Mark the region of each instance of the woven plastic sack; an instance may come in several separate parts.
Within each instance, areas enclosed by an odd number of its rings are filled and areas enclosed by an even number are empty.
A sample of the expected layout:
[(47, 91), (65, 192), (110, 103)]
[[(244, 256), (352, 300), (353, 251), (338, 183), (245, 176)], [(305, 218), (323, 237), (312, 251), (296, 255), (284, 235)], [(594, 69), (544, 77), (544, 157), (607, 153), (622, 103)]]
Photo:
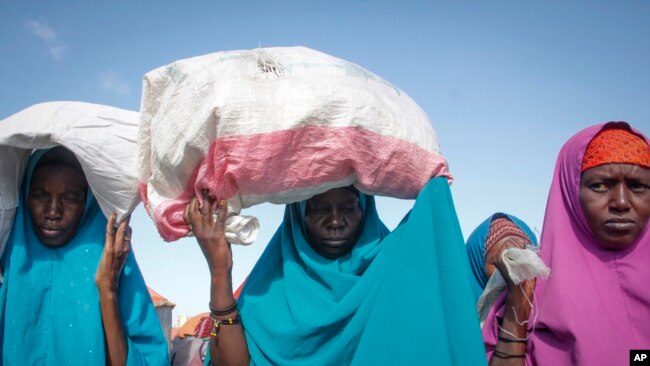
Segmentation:
[(15, 217), (21, 183), (29, 156), (33, 150), (63, 145), (75, 154), (81, 165), (93, 193), (96, 197), (104, 215), (108, 217), (112, 212), (116, 212), (119, 219), (132, 212), (140, 201), (137, 183), (136, 166), (136, 142), (139, 120), (138, 113), (106, 106), (79, 102), (48, 102), (34, 105), (0, 121), (0, 205), (0, 255), (3, 251)]
[(426, 115), (413, 100), (402, 91), (376, 75), (352, 63), (303, 47), (221, 52), (178, 61), (147, 73), (144, 78), (139, 139), (140, 189), (147, 209), (163, 238), (170, 241), (186, 235), (188, 231), (182, 217), (184, 208), (191, 198), (206, 189), (215, 197), (226, 199), (234, 211), (264, 202), (283, 204), (303, 200), (333, 188), (352, 184), (365, 193), (412, 199), (433, 176), (445, 176), (451, 179), (446, 163), (440, 154), (437, 137)]

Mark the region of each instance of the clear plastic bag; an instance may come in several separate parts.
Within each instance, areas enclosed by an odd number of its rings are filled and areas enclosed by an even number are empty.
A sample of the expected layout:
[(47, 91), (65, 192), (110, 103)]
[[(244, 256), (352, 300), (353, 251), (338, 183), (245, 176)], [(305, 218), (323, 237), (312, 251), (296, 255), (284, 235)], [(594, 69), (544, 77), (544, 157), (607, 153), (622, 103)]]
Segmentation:
[[(543, 262), (539, 256), (536, 248), (529, 246), (525, 249), (522, 249), (513, 247), (505, 249), (502, 253), (502, 259), (510, 277), (515, 284), (519, 284), (525, 280), (538, 277), (547, 279), (550, 274), (550, 270)], [(481, 326), (481, 328), (492, 306), (503, 290), (507, 287), (507, 283), (499, 271), (497, 270), (489, 279), (483, 292), (477, 303), (477, 310)]]

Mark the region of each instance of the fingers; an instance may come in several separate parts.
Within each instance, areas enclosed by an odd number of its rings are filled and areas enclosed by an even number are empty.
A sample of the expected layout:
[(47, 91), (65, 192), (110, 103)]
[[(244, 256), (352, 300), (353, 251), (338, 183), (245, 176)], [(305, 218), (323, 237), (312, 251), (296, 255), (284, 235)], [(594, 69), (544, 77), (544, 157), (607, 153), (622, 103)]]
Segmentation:
[(112, 248), (114, 244), (115, 238), (115, 228), (116, 214), (114, 213), (110, 215), (110, 216), (107, 223), (106, 230), (105, 248)]
[(188, 225), (192, 223), (190, 221), (189, 218), (189, 212), (192, 201), (192, 199), (186, 206), (183, 213), (183, 219), (184, 223)]
[(508, 236), (503, 239), (503, 243), (504, 247), (508, 248), (509, 247), (515, 247), (521, 249), (525, 249), (529, 241), (522, 237), (518, 236)]
[(117, 231), (115, 235), (115, 242), (114, 246), (112, 250), (113, 255), (118, 258), (123, 257), (130, 251), (132, 230), (129, 226), (130, 220), (130, 216), (127, 216), (119, 225)]
[(201, 191), (201, 204), (195, 196), (185, 208), (183, 215), (183, 220), (188, 226), (195, 225), (200, 221), (207, 222), (211, 221), (215, 222), (218, 217), (218, 221), (222, 221), (227, 215), (227, 206), (225, 200), (217, 200), (209, 195), (209, 191), (205, 189)]
[(132, 231), (131, 227), (129, 227), (127, 222), (126, 228), (124, 231), (124, 235), (122, 236), (122, 240), (120, 241), (121, 245), (114, 248), (116, 256), (120, 257), (124, 257), (127, 255), (131, 248), (131, 239)]
[(216, 209), (212, 212), (217, 215), (217, 221), (224, 222), (227, 217), (228, 210), (227, 205), (225, 200), (219, 200)]
[(192, 232), (194, 230), (193, 225), (197, 223), (201, 219), (201, 215), (198, 208), (199, 204), (197, 199), (195, 196), (186, 207), (184, 214), (184, 221), (189, 227)]
[(125, 262), (125, 260), (130, 250), (132, 229), (129, 226), (130, 216), (126, 216), (115, 230), (116, 215), (114, 212), (109, 218), (106, 229), (106, 243), (95, 276), (95, 281), (98, 287), (109, 289), (116, 289), (119, 281), (119, 277)]
[(201, 216), (206, 216), (210, 213), (211, 209), (211, 203), (209, 195), (207, 190), (202, 190), (202, 203), (199, 208), (199, 209)]
[(496, 250), (496, 254), (493, 258), (494, 264), (498, 266), (502, 262), (503, 258), (503, 253), (509, 248), (514, 248), (525, 249), (528, 243), (527, 240), (519, 236), (507, 236), (498, 241), (495, 245), (493, 250)]
[(117, 231), (115, 235), (116, 237), (116, 242), (118, 242), (122, 243), (126, 241), (130, 241), (130, 235), (129, 237), (130, 231), (129, 223), (130, 221), (130, 216), (127, 216), (119, 225), (117, 229)]
[(196, 202), (196, 198), (193, 198), (186, 206), (183, 215), (183, 219), (185, 223), (188, 227), (190, 232), (193, 232), (193, 228), (192, 221), (190, 217), (191, 214), (195, 208)]
[(183, 220), (193, 234), (199, 242), (205, 242), (218, 239), (224, 237), (225, 223), (227, 216), (228, 209), (225, 200), (219, 200), (210, 196), (208, 190), (202, 190), (199, 197), (194, 197), (185, 208), (183, 215)]

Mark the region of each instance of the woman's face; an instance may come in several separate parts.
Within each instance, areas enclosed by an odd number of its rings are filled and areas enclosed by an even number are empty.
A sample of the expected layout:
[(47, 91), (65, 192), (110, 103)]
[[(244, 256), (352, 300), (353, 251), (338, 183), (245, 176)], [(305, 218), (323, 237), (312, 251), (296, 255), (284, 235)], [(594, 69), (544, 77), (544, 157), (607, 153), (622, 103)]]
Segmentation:
[(32, 179), (28, 196), (28, 207), (34, 229), (39, 240), (48, 247), (59, 247), (69, 242), (74, 235), (85, 208), (87, 184), (82, 174), (71, 168), (58, 165), (49, 165), (40, 168), (35, 171)]
[(497, 251), (498, 253), (501, 248), (498, 242), (497, 244), (493, 245), (490, 249), (485, 255), (484, 267), (483, 267), (485, 275), (489, 279), (493, 275), (496, 270), (496, 257)]
[(309, 243), (316, 252), (322, 256), (331, 259), (335, 259), (343, 256), (350, 252), (356, 242), (360, 232), (363, 214), (360, 207), (358, 194), (350, 188), (337, 188), (313, 197), (307, 201), (305, 219)]
[(620, 250), (629, 247), (643, 231), (650, 217), (650, 169), (631, 164), (606, 164), (588, 169), (582, 173), (580, 188), (580, 202), (592, 234), (602, 248), (612, 250)]

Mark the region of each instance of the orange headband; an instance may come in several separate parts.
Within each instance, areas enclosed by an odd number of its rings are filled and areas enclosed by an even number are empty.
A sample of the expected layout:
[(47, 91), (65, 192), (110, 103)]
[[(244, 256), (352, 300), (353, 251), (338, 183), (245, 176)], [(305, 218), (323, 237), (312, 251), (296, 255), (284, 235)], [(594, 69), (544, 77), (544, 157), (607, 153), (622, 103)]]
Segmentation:
[(605, 164), (614, 163), (621, 163), (634, 164), (650, 168), (650, 147), (646, 141), (641, 137), (626, 129), (616, 128), (612, 128), (603, 130), (596, 135), (587, 146), (582, 163), (581, 172), (593, 167)]

